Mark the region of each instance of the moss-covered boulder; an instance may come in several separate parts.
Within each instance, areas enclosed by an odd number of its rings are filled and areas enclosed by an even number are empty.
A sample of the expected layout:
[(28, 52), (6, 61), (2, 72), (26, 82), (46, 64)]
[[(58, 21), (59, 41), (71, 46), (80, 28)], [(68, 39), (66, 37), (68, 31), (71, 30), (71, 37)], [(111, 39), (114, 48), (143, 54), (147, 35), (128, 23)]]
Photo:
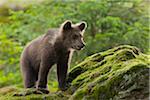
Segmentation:
[(131, 46), (126, 45), (122, 46), (116, 47), (107, 51), (98, 53), (86, 58), (85, 60), (70, 70), (67, 81), (70, 86), (67, 91), (63, 92), (59, 91), (55, 93), (51, 93), (47, 95), (35, 95), (35, 94), (27, 96), (21, 97), (12, 97), (16, 99), (15, 100), (18, 98), (24, 99), (25, 98), (31, 99), (58, 100), (68, 100), (66, 99), (73, 100), (148, 100), (149, 92), (149, 82), (150, 56), (148, 55), (143, 54), (138, 48)]
[(69, 73), (68, 82), (72, 84), (68, 91), (72, 94), (70, 98), (70, 99), (77, 100), (81, 99), (90, 100), (116, 100), (120, 99), (127, 100), (133, 100), (142, 99), (148, 100), (149, 90), (148, 86), (149, 84), (149, 80), (150, 56), (141, 53), (139, 49), (135, 47), (131, 46), (123, 45), (125, 46), (120, 46), (109, 50), (107, 51), (98, 53), (86, 58), (85, 60), (78, 65), (73, 68)]

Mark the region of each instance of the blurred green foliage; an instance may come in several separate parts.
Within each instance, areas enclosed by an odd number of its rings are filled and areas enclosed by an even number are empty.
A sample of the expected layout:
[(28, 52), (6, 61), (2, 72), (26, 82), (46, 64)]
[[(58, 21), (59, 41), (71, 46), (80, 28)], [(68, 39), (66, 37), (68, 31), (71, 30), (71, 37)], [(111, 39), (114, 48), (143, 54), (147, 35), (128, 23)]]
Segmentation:
[(20, 71), (18, 66), (19, 62), (19, 58), (20, 58), (19, 56), (22, 50), (22, 45), (21, 47), (20, 43), (14, 41), (13, 38), (8, 38), (5, 34), (1, 34), (0, 37), (0, 77), (1, 75), (0, 80), (0, 87), (7, 85), (19, 83), (21, 80), (21, 78), (18, 78), (18, 75), (21, 76), (19, 71)]
[[(146, 0), (119, 0), (121, 1), (115, 0), (97, 0), (77, 1), (73, 0), (58, 1), (47, 0), (41, 3), (30, 5), (22, 10), (15, 11), (11, 9), (6, 10), (8, 14), (6, 17), (7, 21), (3, 21), (5, 17), (0, 17), (0, 77), (0, 87), (7, 85), (18, 84), (16, 83), (21, 83), (21, 76), (19, 68), (19, 60), (21, 52), (26, 43), (40, 35), (45, 33), (49, 28), (59, 27), (64, 20), (72, 20), (74, 24), (81, 21), (85, 21), (89, 24), (87, 30), (85, 33), (85, 39), (86, 45), (85, 49), (79, 52), (75, 52), (72, 60), (71, 67), (77, 64), (81, 61), (86, 57), (94, 53), (106, 50), (113, 47), (123, 44), (127, 44), (136, 46), (141, 49), (144, 53), (150, 52), (149, 45), (149, 25), (148, 21), (149, 21), (148, 9), (149, 2)], [(50, 75), (50, 80), (56, 81), (55, 70), (57, 69), (53, 68)], [(55, 87), (56, 87), (57, 82), (53, 82), (56, 84), (49, 83)]]

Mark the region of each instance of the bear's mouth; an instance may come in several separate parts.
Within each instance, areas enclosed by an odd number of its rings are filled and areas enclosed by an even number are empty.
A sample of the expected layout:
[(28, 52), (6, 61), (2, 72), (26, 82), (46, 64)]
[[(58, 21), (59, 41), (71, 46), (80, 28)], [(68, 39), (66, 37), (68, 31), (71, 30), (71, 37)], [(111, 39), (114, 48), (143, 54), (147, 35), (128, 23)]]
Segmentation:
[(73, 46), (72, 48), (76, 50), (80, 50), (84, 48), (85, 47), (77, 46)]

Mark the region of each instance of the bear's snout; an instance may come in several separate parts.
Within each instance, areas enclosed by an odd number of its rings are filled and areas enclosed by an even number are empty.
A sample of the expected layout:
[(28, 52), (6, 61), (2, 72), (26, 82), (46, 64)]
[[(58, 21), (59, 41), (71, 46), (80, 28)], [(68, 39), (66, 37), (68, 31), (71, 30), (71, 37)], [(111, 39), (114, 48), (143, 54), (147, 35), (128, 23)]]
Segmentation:
[(78, 50), (82, 50), (80, 49), (84, 48), (85, 44), (83, 43), (78, 46)]
[(82, 48), (86, 45), (83, 43), (81, 43), (83, 44), (79, 47)]

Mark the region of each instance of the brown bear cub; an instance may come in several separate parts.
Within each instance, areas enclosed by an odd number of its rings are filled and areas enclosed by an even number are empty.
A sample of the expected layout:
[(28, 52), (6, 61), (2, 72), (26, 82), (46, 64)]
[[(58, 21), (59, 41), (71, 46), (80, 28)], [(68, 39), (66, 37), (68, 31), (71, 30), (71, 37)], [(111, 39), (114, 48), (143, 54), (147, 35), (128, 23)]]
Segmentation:
[(57, 75), (58, 79), (59, 87), (62, 91), (65, 90), (66, 90), (66, 80), (67, 72), (69, 64), (69, 60), (71, 59), (71, 55), (73, 52), (73, 50), (78, 50), (82, 49), (85, 45), (83, 39), (83, 34), (86, 27), (87, 26), (85, 22), (83, 22), (76, 24), (72, 24), (72, 22), (70, 21), (65, 21), (61, 26), (60, 28), (56, 29), (51, 29), (45, 34), (41, 36), (40, 36), (32, 41), (27, 45), (22, 53), (20, 62), (21, 64), (21, 68), (23, 75), (24, 82), (25, 88), (38, 88), (36, 89), (44, 93), (48, 93), (47, 86), (47, 80), (49, 71), (52, 66), (52, 65), (57, 64)]

